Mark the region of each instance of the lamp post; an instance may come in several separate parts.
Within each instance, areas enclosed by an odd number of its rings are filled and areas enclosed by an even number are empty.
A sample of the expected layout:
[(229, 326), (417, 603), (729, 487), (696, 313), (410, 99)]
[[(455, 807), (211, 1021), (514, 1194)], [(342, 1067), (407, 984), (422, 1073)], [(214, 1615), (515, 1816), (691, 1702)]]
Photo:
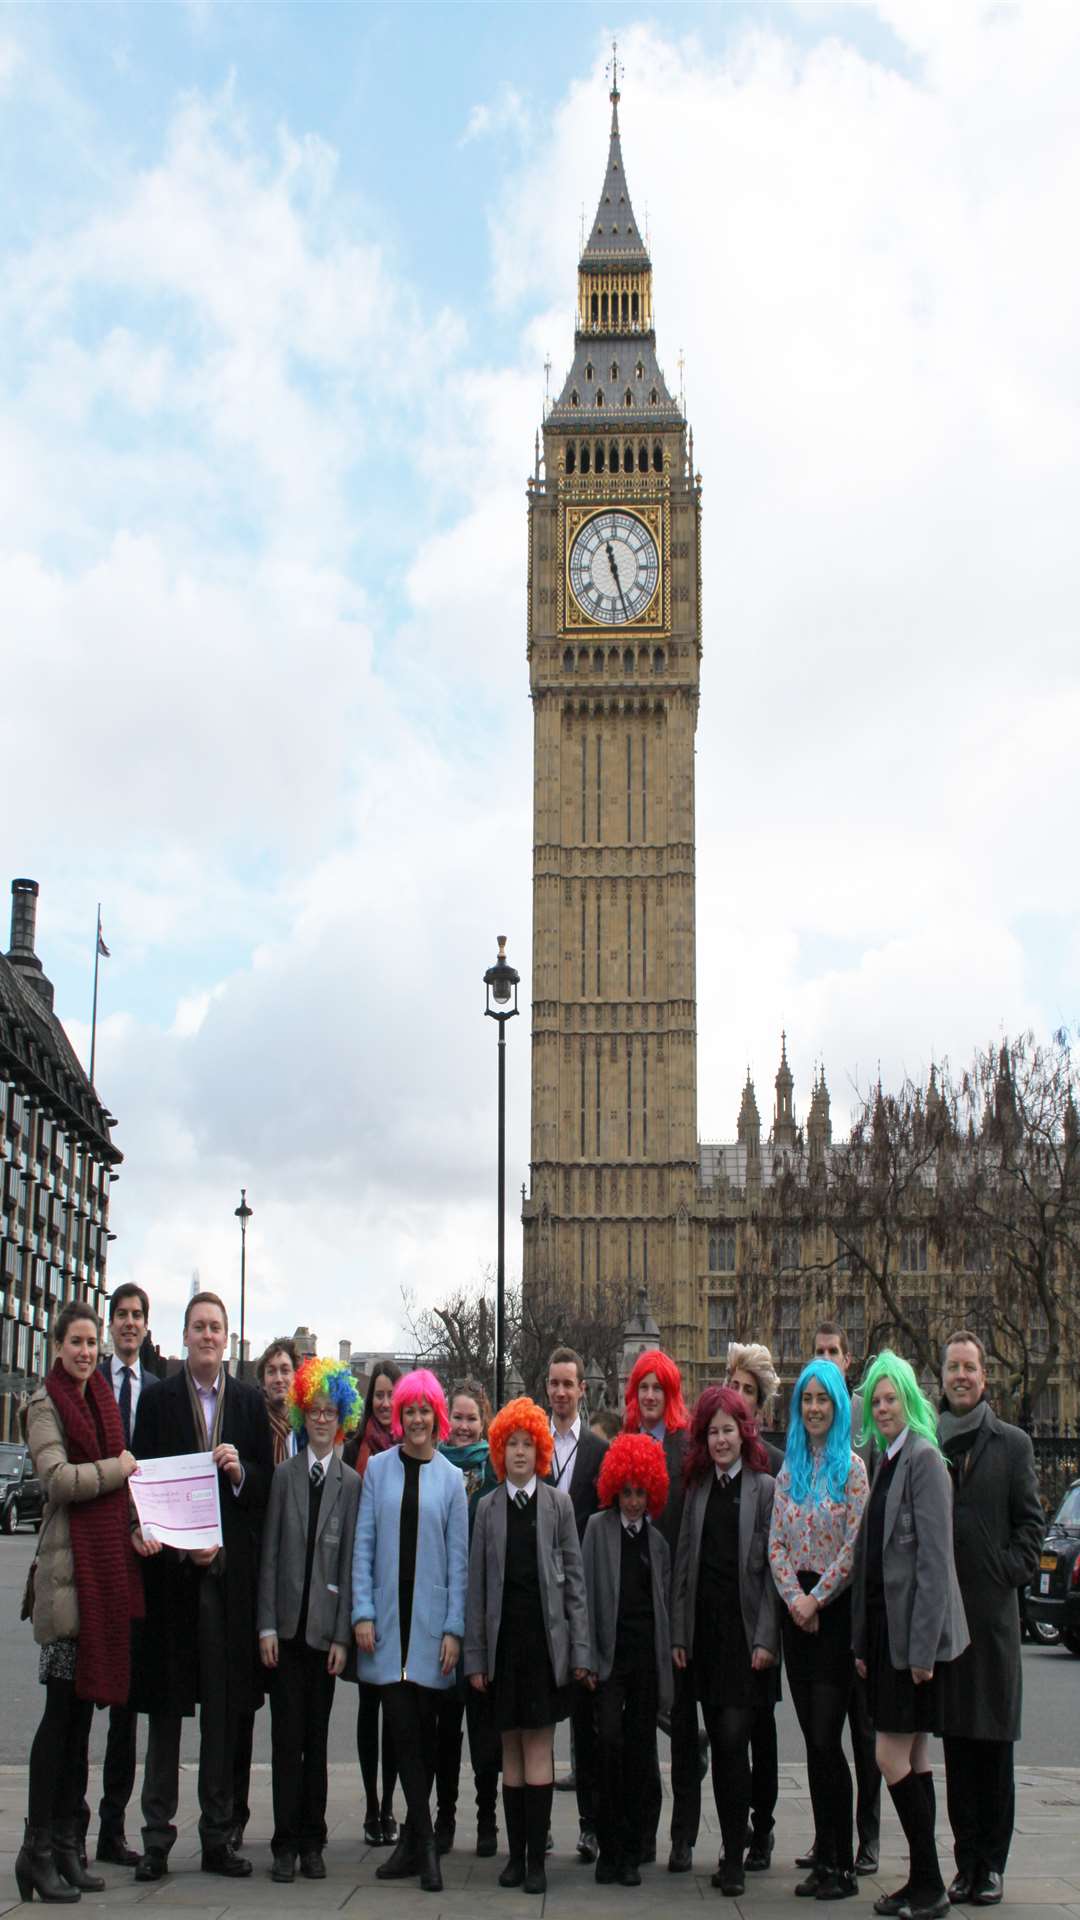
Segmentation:
[(505, 1346), (505, 1023), (518, 1014), (517, 991), (520, 976), (506, 959), (506, 936), (497, 936), (498, 956), (496, 962), (486, 970), (484, 977), (486, 996), (485, 1016), (498, 1021), (498, 1172), (495, 1399), (497, 1409), (504, 1404), (506, 1359)]
[(246, 1236), (247, 1224), (254, 1212), (246, 1203), (246, 1188), (241, 1188), (241, 1205), (233, 1211), (240, 1222), (241, 1232), (240, 1326), (240, 1343), (237, 1367), (238, 1378), (244, 1379), (245, 1332), (246, 1322)]

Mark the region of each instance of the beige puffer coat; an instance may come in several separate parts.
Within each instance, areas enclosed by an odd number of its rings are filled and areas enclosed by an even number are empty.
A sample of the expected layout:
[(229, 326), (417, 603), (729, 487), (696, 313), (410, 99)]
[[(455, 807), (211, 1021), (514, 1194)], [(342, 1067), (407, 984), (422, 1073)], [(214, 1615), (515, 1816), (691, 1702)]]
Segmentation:
[(42, 1645), (79, 1635), (79, 1619), (74, 1563), (67, 1509), (72, 1502), (87, 1501), (122, 1488), (127, 1479), (119, 1459), (113, 1456), (91, 1464), (73, 1465), (68, 1461), (66, 1436), (58, 1411), (44, 1386), (33, 1394), (22, 1413), (22, 1424), (45, 1500), (42, 1528), (39, 1536), (33, 1626), (35, 1642)]

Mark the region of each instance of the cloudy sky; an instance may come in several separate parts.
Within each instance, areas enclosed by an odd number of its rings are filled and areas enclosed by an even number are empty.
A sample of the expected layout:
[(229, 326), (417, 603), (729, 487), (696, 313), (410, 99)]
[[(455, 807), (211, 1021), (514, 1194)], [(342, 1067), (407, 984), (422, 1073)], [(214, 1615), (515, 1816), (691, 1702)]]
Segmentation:
[[(494, 1260), (495, 1034), (482, 1018), (482, 975), (504, 931), (529, 993), (531, 774), (525, 638), (525, 491), (549, 355), (556, 387), (569, 363), (580, 213), (592, 214), (606, 158), (608, 42), (619, 34), (627, 179), (652, 239), (660, 358), (677, 390), (680, 352), (705, 501), (705, 649), (698, 745), (699, 1123), (704, 1138), (730, 1137), (748, 1062), (766, 1114), (784, 1025), (802, 1113), (820, 1059), (841, 1121), (853, 1084), (963, 1058), (1003, 1029), (1047, 1029), (1078, 1014), (1077, 739), (1080, 735), (1078, 402), (1080, 13), (1074, 5), (885, 0), (876, 7), (210, 4), (0, 8), (0, 713), (5, 871), (40, 880), (39, 948), (85, 1059), (97, 900), (113, 957), (102, 965), (98, 1087), (121, 1122), (111, 1275), (150, 1287), (157, 1338), (173, 1349), (193, 1270), (237, 1303), (239, 1186), (249, 1189), (252, 1338), (310, 1323), (323, 1346), (397, 1341), (402, 1285), (429, 1301)], [(528, 1175), (528, 1021), (510, 1030), (511, 1272), (519, 1268), (516, 1192)]]

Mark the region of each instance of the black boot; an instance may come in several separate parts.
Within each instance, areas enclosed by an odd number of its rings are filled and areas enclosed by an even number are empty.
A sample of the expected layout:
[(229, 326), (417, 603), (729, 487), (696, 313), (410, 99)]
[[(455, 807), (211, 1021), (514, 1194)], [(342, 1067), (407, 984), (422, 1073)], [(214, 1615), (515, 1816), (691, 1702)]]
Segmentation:
[(85, 1868), (82, 1846), (74, 1820), (53, 1823), (53, 1853), (58, 1871), (69, 1885), (88, 1892), (103, 1892), (107, 1883), (102, 1877), (90, 1874)]
[(23, 1843), (15, 1862), (15, 1873), (20, 1899), (30, 1903), (35, 1892), (43, 1902), (72, 1903), (82, 1898), (79, 1889), (66, 1883), (58, 1872), (53, 1849), (54, 1834), (51, 1827), (32, 1827), (26, 1822)]
[(399, 1879), (415, 1876), (419, 1871), (417, 1843), (408, 1818), (402, 1826), (400, 1837), (390, 1856), (376, 1870), (376, 1878), (383, 1880)]
[(420, 1889), (426, 1892), (435, 1892), (444, 1890), (439, 1857), (439, 1850), (434, 1830), (429, 1827), (428, 1831), (417, 1836), (416, 1849)]
[(930, 1799), (921, 1777), (910, 1772), (888, 1788), (909, 1846), (909, 1878), (905, 1900), (898, 1910), (900, 1920), (941, 1920), (949, 1911), (949, 1903), (939, 1865)]
[(477, 1833), (476, 1852), (479, 1857), (491, 1857), (497, 1852), (498, 1842), (496, 1813), (498, 1789), (498, 1768), (483, 1767), (475, 1773), (477, 1819)]
[(499, 1885), (508, 1889), (522, 1886), (526, 1876), (526, 1789), (522, 1786), (503, 1786), (504, 1819), (507, 1833), (508, 1861), (499, 1876)]
[(547, 1835), (551, 1816), (553, 1783), (540, 1786), (529, 1785), (524, 1789), (525, 1797), (526, 1850), (527, 1868), (523, 1884), (525, 1893), (542, 1894), (546, 1892), (545, 1858)]

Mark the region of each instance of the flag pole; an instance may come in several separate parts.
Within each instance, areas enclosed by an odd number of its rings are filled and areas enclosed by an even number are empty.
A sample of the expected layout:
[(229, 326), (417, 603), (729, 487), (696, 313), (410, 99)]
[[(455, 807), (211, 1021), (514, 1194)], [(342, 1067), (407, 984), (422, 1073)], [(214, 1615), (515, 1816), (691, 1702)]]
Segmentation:
[(95, 943), (95, 957), (94, 976), (89, 1077), (91, 1088), (94, 1085), (98, 991), (98, 982), (101, 940), (101, 922), (100, 903), (98, 903)]

